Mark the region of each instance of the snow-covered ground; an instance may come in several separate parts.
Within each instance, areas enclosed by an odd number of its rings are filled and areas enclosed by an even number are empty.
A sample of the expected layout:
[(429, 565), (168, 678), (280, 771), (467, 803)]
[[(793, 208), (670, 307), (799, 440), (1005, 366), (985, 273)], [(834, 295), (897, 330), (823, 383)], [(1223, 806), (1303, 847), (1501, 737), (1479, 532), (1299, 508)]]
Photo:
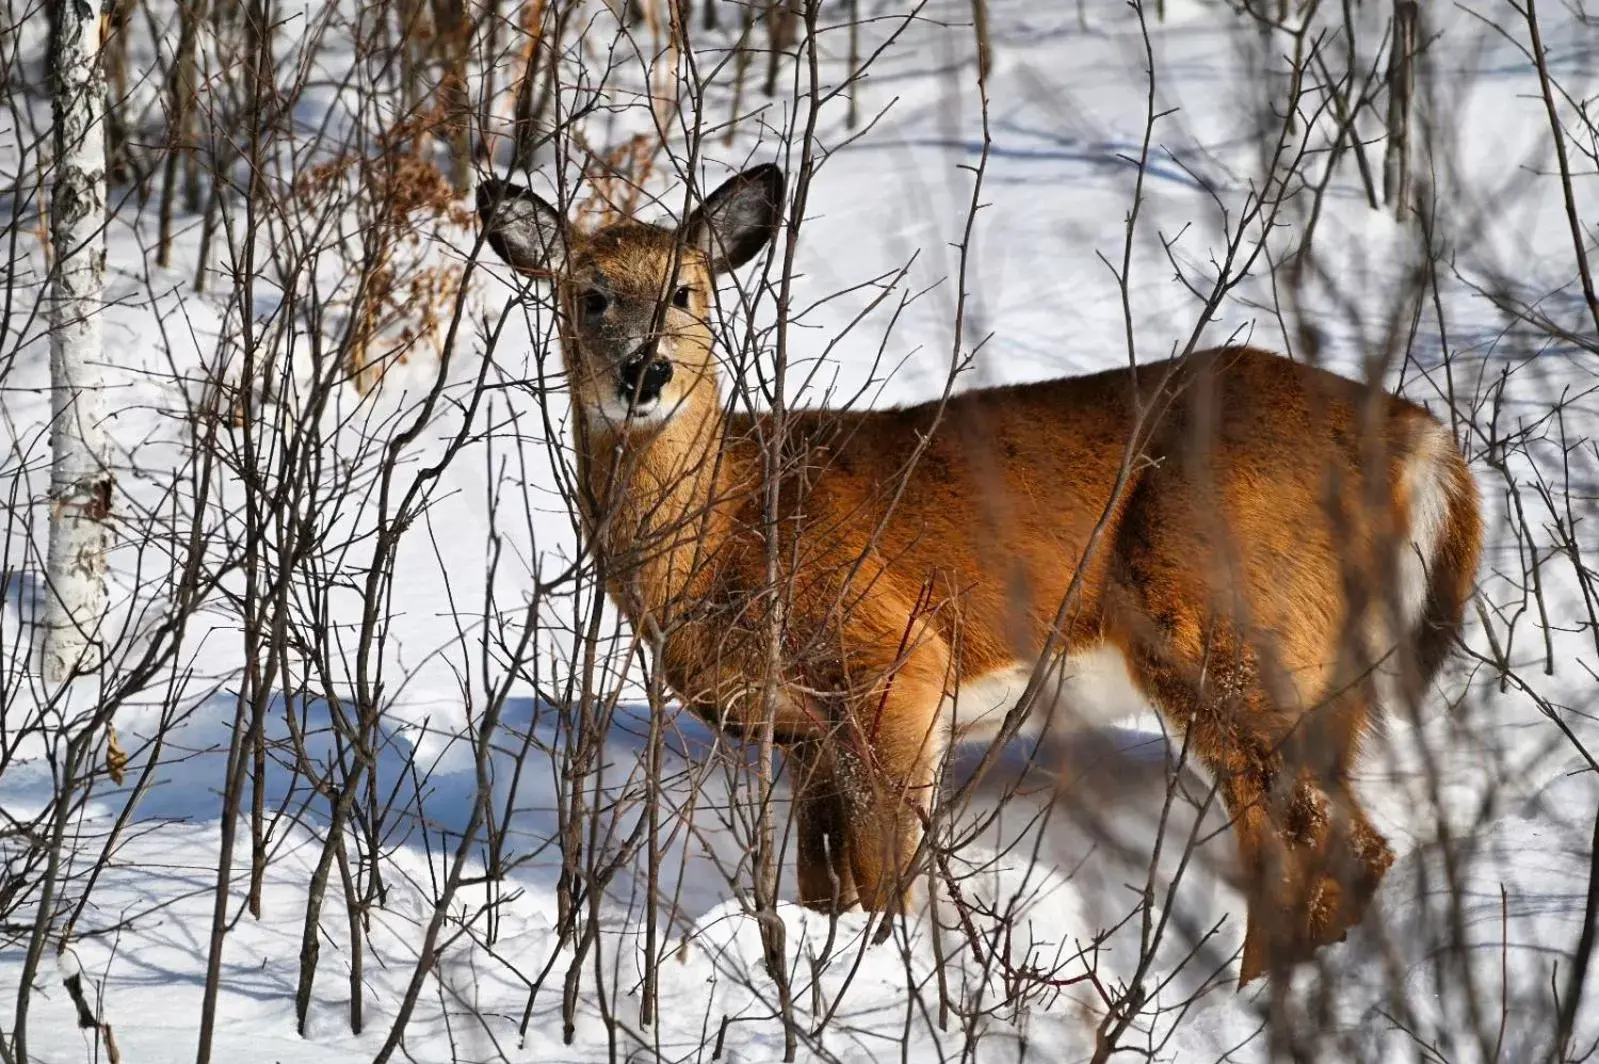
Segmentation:
[[(921, 913), (874, 946), (862, 914), (828, 918), (782, 903), (802, 1060), (1089, 1060), (1106, 1004), (1139, 978), (1148, 992), (1121, 1043), (1165, 1061), (1270, 1060), (1267, 1016), (1313, 1010), (1321, 1060), (1545, 1060), (1583, 924), (1599, 783), (1578, 742), (1599, 750), (1590, 705), (1599, 663), (1593, 579), (1599, 381), (1544, 109), (1515, 10), (1483, 0), (1435, 16), (1426, 105), (1439, 119), (1435, 244), (1450, 249), (1414, 322), (1396, 301), (1417, 263), (1414, 229), (1371, 207), (1347, 158), (1319, 210), (1314, 269), (1281, 317), (1271, 270), (1306, 221), (1297, 209), (1203, 331), (1206, 344), (1241, 338), (1302, 356), (1312, 330), (1324, 362), (1357, 376), (1391, 329), (1416, 333), (1386, 381), (1460, 427), (1492, 520), (1466, 643), (1513, 676), (1462, 654), (1416, 714), (1396, 716), (1363, 764), (1361, 790), (1399, 856), (1368, 921), (1276, 1000), (1263, 984), (1234, 993), (1241, 901), (1227, 880), (1230, 841), (1213, 811), (1197, 834), (1197, 861), (1181, 861), (1196, 813), (1182, 800), (1166, 820), (1156, 907), (1178, 926), (1142, 973), (1137, 905), (1166, 799), (1168, 749), (1153, 715), (1030, 758), (1015, 749), (959, 821), (982, 827), (959, 852), (979, 947), (943, 914)], [(321, 958), (303, 1038), (294, 1015), (308, 881), (321, 856), (330, 803), (289, 760), (297, 740), (314, 768), (352, 759), (332, 724), (355, 699), (364, 582), (374, 555), (383, 449), (415, 420), (439, 363), (416, 352), (368, 398), (342, 385), (322, 412), (277, 396), (287, 428), (262, 429), (262, 469), (301, 445), (319, 461), (294, 508), (326, 551), (289, 583), (343, 670), (318, 676), (303, 646), (284, 664), (295, 678), (262, 702), (271, 749), (263, 776), (270, 851), (257, 916), (243, 910), (251, 856), (248, 824), (238, 834), (212, 1060), (367, 1060), (390, 1036), (463, 829), (492, 807), (504, 865), (488, 876), (481, 842), (466, 849), (467, 883), (451, 897), (402, 1048), (411, 1060), (782, 1060), (784, 1031), (747, 892), (744, 755), (685, 715), (669, 714), (659, 734), (609, 611), (597, 627), (596, 695), (621, 697), (585, 788), (589, 860), (623, 855), (598, 900), (582, 899), (583, 954), (561, 930), (559, 825), (571, 799), (572, 679), (588, 667), (572, 628), (592, 605), (565, 573), (578, 548), (559, 478), (566, 400), (538, 324), (485, 255), (438, 401), (395, 463), (394, 497), (421, 485), (382, 600), (371, 800), (380, 816), (382, 900), (368, 909), (361, 963), (363, 1033), (350, 1033), (351, 930), (337, 879), (320, 918)], [(954, 351), (961, 239), (982, 169), (966, 273), (962, 351), (977, 351), (959, 386), (1040, 379), (1124, 364), (1128, 356), (1120, 270), (1150, 99), (1139, 18), (1124, 4), (993, 0), (986, 114), (977, 92), (969, 3), (939, 0), (907, 19), (896, 5), (863, 3), (862, 55), (883, 48), (854, 92), (861, 125), (846, 129), (842, 96), (820, 111), (821, 155), (796, 256), (789, 379), (812, 406), (860, 394), (877, 406), (938, 396)], [(169, 664), (143, 678), (114, 721), (131, 760), (125, 785), (99, 780), (73, 815), (53, 935), (83, 901), (72, 943), (127, 1062), (186, 1059), (194, 1052), (206, 979), (228, 757), (250, 660), (242, 574), (224, 573)], [(239, 427), (192, 414), (208, 368), (239, 362), (242, 304), (269, 323), (284, 294), (265, 280), (247, 303), (219, 276), (195, 288), (202, 225), (181, 211), (169, 268), (149, 254), (157, 222), (125, 189), (110, 229), (106, 372), (124, 525), (112, 572), (120, 657), (107, 690), (159, 642), (191, 516), (216, 557), (234, 557), (256, 505), (229, 462), (194, 512), (195, 436), (216, 430), (219, 452), (243, 461)], [(1202, 0), (1170, 0), (1148, 26), (1157, 111), (1126, 287), (1139, 360), (1162, 358), (1187, 344), (1202, 307), (1182, 279), (1204, 286), (1263, 172), (1252, 62), (1290, 47)], [(39, 718), (39, 693), (23, 667), (41, 582), (48, 474), (48, 357), (33, 206), (13, 200), (17, 283), (0, 362), (3, 713), (0, 800), (8, 825), (28, 818), (56, 793), (62, 737), (19, 725)], [(48, 962), (28, 1005), (28, 1053), (46, 1061), (84, 1060), (94, 1050)], [(1593, 93), (1599, 29), (1565, 8), (1543, 13), (1551, 70), (1577, 100)], [(650, 939), (648, 862), (635, 844), (653, 742), (660, 741), (658, 929)], [(777, 136), (749, 120), (730, 144), (707, 140), (706, 179), (782, 154)], [(0, 987), (16, 988), (37, 908), (7, 913)], [(1517, 299), (1577, 337), (1552, 343), (1506, 317)], [(778, 129), (805, 117), (750, 86), (744, 104)], [(843, 76), (847, 37), (837, 29), (821, 39), (823, 87)], [(640, 1021), (645, 949), (660, 952), (657, 1018)], [(24, 167), (22, 127), (0, 121), (0, 175)], [(1569, 1056), (1599, 1039), (1599, 997), (1588, 989)], [(462, 229), (423, 247), (433, 262), (458, 263), (473, 237)], [(492, 712), (499, 727), (481, 788), (472, 736)], [(1590, 163), (1574, 187), (1579, 213), (1599, 208)], [(306, 93), (341, 123), (349, 100), (330, 87)], [(649, 186), (665, 215), (681, 203), (681, 188), (660, 177)], [(1077, 803), (1049, 804), (1049, 775), (1071, 779)], [(8, 876), (28, 847), (0, 824)], [(507, 679), (507, 662), (532, 619), (531, 649)], [(73, 690), (63, 715), (92, 708), (99, 691)], [(104, 872), (84, 875), (124, 814)], [(724, 84), (707, 96), (717, 122), (732, 105)], [(622, 58), (610, 94), (639, 81)], [(284, 349), (313, 362), (303, 334)], [(304, 323), (335, 341), (340, 322)], [(319, 260), (337, 288), (339, 256)]]

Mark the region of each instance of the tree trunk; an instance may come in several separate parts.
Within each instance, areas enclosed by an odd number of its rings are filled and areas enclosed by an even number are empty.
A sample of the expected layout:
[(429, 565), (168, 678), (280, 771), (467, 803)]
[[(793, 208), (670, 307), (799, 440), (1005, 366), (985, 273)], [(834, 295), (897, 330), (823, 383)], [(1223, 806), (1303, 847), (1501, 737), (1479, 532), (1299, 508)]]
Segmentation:
[(98, 5), (82, 0), (62, 3), (55, 51), (53, 108), (56, 166), (51, 209), (51, 241), (56, 268), (51, 289), (52, 461), (46, 606), (44, 620), (44, 676), (53, 685), (99, 667), (99, 628), (105, 605), (105, 576), (113, 482), (106, 460), (108, 451), (100, 383), (103, 344), (101, 311), (105, 269), (106, 163), (104, 136), (105, 80), (100, 64), (101, 36)]
[(439, 83), (438, 102), (444, 112), (443, 125), (452, 156), (451, 182), (458, 193), (465, 194), (470, 188), (471, 172), (469, 121), (471, 102), (467, 81), (472, 23), (464, 0), (431, 0), (435, 32), (434, 45), (442, 70)]
[(178, 191), (180, 161), (182, 156), (193, 152), (193, 116), (196, 88), (196, 53), (199, 24), (204, 12), (204, 0), (194, 0), (178, 5), (179, 34), (169, 82), (170, 94), (170, 113), (160, 201), (158, 209), (158, 233), (157, 264), (164, 268), (170, 267), (171, 259), (173, 201)]
[(798, 0), (769, 0), (766, 11), (769, 45), (767, 74), (764, 87), (765, 96), (775, 96), (782, 58), (795, 43)]
[(1388, 74), (1389, 101), (1388, 122), (1388, 139), (1384, 165), (1384, 194), (1386, 203), (1394, 210), (1396, 218), (1403, 220), (1406, 215), (1410, 192), (1410, 131), (1414, 85), (1414, 53), (1419, 37), (1417, 33), (1418, 7), (1414, 0), (1395, 0)]
[(118, 184), (126, 184), (132, 179), (127, 157), (128, 134), (122, 116), (123, 109), (127, 107), (129, 92), (127, 26), (132, 0), (110, 0), (106, 34), (103, 43), (104, 53), (102, 61), (109, 92), (106, 118), (107, 138), (107, 169), (110, 180)]

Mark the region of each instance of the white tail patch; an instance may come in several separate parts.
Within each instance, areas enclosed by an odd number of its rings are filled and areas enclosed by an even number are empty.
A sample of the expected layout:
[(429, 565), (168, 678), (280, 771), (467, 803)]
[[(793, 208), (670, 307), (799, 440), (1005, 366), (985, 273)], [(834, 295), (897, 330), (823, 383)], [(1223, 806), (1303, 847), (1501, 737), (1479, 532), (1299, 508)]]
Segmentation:
[(1375, 666), (1374, 677), (1378, 702), (1393, 707), (1401, 703), (1403, 656), (1398, 652), (1403, 644), (1414, 637), (1425, 613), (1434, 568), (1440, 550), (1453, 500), (1454, 484), (1451, 467), (1457, 453), (1452, 439), (1442, 426), (1430, 421), (1421, 424), (1414, 447), (1402, 465), (1399, 488), (1406, 505), (1407, 529), (1397, 545), (1397, 586), (1392, 597), (1373, 602), (1366, 627), (1368, 655)]
[[(1037, 735), (1047, 722), (1052, 731), (1078, 731), (1118, 723), (1148, 710), (1151, 703), (1133, 681), (1122, 653), (1112, 644), (1102, 644), (1045, 664), (1040, 687), (1022, 734)], [(941, 705), (941, 717), (955, 742), (989, 741), (998, 733), (1008, 712), (1020, 701), (1032, 677), (1035, 662), (1016, 661), (1001, 669), (966, 679)]]
[(1400, 481), (1408, 507), (1408, 536), (1399, 565), (1400, 584), (1397, 604), (1400, 617), (1407, 631), (1413, 631), (1423, 617), (1434, 565), (1440, 548), (1452, 501), (1453, 480), (1450, 467), (1457, 453), (1452, 440), (1442, 426), (1429, 422), (1424, 425), (1414, 450), (1405, 461)]

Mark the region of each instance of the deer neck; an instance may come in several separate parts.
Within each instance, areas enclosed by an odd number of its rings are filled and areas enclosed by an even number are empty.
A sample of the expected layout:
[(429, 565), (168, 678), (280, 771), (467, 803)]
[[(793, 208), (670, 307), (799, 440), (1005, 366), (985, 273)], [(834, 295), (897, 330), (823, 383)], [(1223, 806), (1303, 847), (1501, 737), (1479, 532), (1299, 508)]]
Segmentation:
[(620, 431), (598, 416), (579, 410), (576, 416), (578, 468), (585, 523), (606, 566), (609, 588), (635, 624), (648, 613), (665, 629), (667, 618), (708, 592), (711, 567), (731, 525), (728, 502), (729, 490), (740, 478), (723, 446), (724, 418), (714, 379), (690, 391), (678, 412), (666, 424), (647, 430)]

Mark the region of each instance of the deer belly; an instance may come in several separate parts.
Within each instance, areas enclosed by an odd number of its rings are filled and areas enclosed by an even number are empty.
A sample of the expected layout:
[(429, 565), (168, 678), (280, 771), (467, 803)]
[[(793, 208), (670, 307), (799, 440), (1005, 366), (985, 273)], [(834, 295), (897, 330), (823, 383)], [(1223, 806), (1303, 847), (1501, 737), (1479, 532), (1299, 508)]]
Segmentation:
[[(1115, 646), (1100, 645), (1045, 663), (1029, 714), (1019, 734), (1036, 736), (1047, 724), (1052, 733), (1092, 729), (1118, 723), (1147, 710), (1150, 704), (1133, 680), (1121, 652)], [(1000, 730), (1008, 713), (1022, 698), (1034, 673), (1035, 662), (1016, 661), (1001, 669), (966, 678), (952, 695), (946, 697), (940, 711), (946, 726), (955, 742), (990, 741)]]

